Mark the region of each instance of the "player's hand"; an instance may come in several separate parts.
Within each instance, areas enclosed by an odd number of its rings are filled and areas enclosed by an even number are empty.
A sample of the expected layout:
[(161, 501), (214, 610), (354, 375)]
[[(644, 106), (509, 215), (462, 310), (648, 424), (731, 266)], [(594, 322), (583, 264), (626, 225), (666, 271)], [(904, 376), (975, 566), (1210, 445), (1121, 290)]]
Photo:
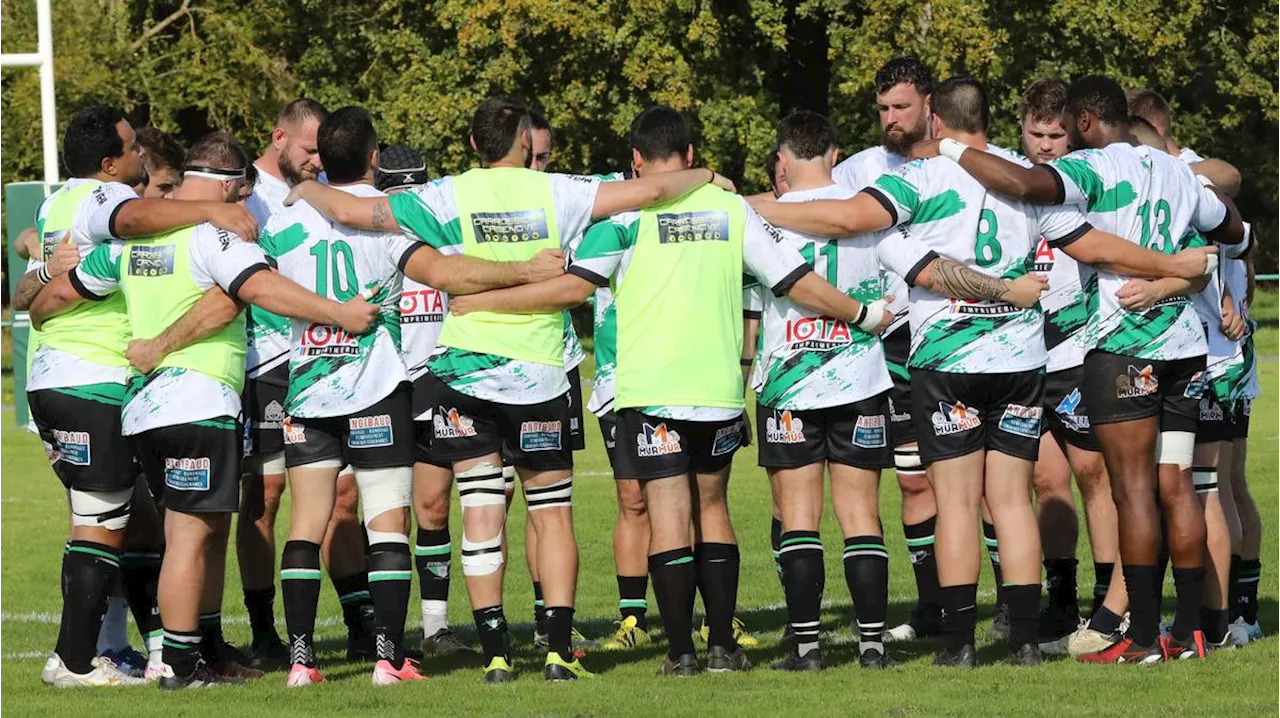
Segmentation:
[(243, 241), (256, 243), (258, 239), (258, 227), (256, 221), (251, 213), (241, 205), (226, 203), (209, 203), (209, 213), (207, 221), (222, 229), (237, 234)]
[(874, 331), (875, 335), (882, 335), (891, 323), (895, 320), (897, 315), (887, 308), (895, 301), (896, 297), (892, 294), (881, 297), (886, 307), (881, 320)]
[(358, 335), (367, 333), (376, 319), (380, 311), (380, 305), (370, 303), (363, 292), (340, 306), (338, 325), (349, 333)]
[(1047, 278), (1042, 275), (1029, 273), (1012, 280), (1006, 280), (1006, 291), (1001, 300), (1023, 309), (1034, 307), (1039, 300), (1041, 295), (1049, 286)]
[(753, 428), (748, 413), (745, 409), (741, 417), (744, 425), (742, 442), (741, 447), (744, 448), (750, 446), (753, 440)]
[(1221, 303), (1221, 329), (1224, 335), (1231, 341), (1237, 341), (1245, 335), (1246, 324), (1242, 315), (1236, 311), (1235, 303), (1230, 295), (1224, 292)]
[(1213, 273), (1218, 265), (1218, 247), (1213, 245), (1199, 247), (1182, 250), (1173, 255), (1178, 265), (1178, 271), (1175, 277), (1183, 279), (1195, 279)]
[(59, 242), (55, 248), (48, 262), (49, 276), (56, 276), (71, 270), (80, 263), (80, 253), (74, 242)]
[(713, 170), (713, 175), (711, 183), (720, 188), (732, 193), (736, 193), (736, 187), (730, 179)]
[(1164, 298), (1155, 282), (1141, 279), (1131, 279), (1122, 286), (1116, 293), (1116, 298), (1124, 309), (1131, 312), (1138, 312), (1147, 310), (1157, 302)]
[(144, 375), (149, 374), (156, 369), (165, 356), (155, 339), (134, 339), (129, 342), (125, 354), (126, 358), (132, 366)]
[(482, 309), (478, 306), (481, 303), (476, 298), (477, 295), (453, 295), (449, 297), (448, 310), (449, 314), (465, 315)]
[[(525, 263), (525, 273), (524, 280), (526, 284), (555, 278), (564, 274), (565, 266), (565, 254), (559, 249), (544, 249)], [(452, 301), (449, 309), (453, 310)]]
[(298, 201), (305, 199), (305, 195), (309, 188), (309, 185), (315, 180), (304, 180), (291, 188), (291, 190), (283, 201), (283, 205), (287, 207), (292, 205)]
[(908, 158), (912, 160), (917, 159), (926, 159), (939, 156), (939, 146), (940, 140), (922, 140), (914, 143), (909, 152)]

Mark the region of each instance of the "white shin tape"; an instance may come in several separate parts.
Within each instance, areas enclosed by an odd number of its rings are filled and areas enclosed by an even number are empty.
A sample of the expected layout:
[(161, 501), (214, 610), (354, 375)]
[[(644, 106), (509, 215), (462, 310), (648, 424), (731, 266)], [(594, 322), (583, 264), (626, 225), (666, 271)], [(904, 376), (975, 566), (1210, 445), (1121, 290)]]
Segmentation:
[(123, 530), (128, 524), (130, 513), (130, 504), (134, 488), (130, 488), (107, 491), (86, 491), (74, 489), (69, 491), (73, 525), (78, 526), (91, 526), (114, 531)]
[(376, 469), (355, 469), (355, 475), (366, 526), (378, 515), (387, 511), (405, 508), (411, 505), (413, 467), (393, 467)]

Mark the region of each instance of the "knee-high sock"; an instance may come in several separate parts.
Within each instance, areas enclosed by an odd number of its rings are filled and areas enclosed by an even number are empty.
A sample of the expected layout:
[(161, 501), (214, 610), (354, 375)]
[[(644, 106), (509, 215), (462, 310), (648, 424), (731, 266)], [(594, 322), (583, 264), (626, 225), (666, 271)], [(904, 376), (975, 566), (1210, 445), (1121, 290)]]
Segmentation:
[(723, 646), (730, 651), (738, 650), (732, 627), (737, 598), (740, 566), (740, 554), (736, 544), (714, 543), (705, 542), (695, 545), (696, 568), (698, 588), (703, 597), (708, 629), (708, 646)]
[(877, 650), (883, 653), (882, 634), (884, 629), (888, 597), (888, 555), (882, 536), (854, 536), (845, 538), (843, 556), (846, 580), (854, 605), (861, 650)]
[(697, 588), (697, 575), (692, 548), (686, 546), (649, 556), (649, 570), (656, 599), (669, 646), (668, 655), (673, 660), (684, 654), (695, 653), (692, 638), (693, 609)]
[(789, 621), (797, 643), (797, 654), (803, 656), (819, 647), (821, 602), (825, 583), (825, 574), (823, 562), (823, 548), (818, 531), (791, 531), (781, 535), (779, 560), (782, 568), (782, 579), (785, 595)]
[(95, 656), (96, 644), (107, 607), (108, 598), (119, 577), (120, 551), (107, 545), (88, 541), (72, 540), (66, 546), (62, 563), (61, 585), (63, 600), (61, 623), (55, 650), (69, 670), (83, 675), (93, 669), (89, 663)]
[(407, 535), (403, 543), (387, 541), (373, 544), (369, 547), (368, 570), (369, 590), (372, 598), (376, 636), (376, 652), (378, 660), (388, 660), (397, 670), (403, 666), (403, 639), (413, 572)]
[(452, 548), (448, 529), (431, 530), (419, 528), (416, 536), (415, 561), (420, 584), (423, 633), (428, 637), (447, 627), (447, 605), (450, 585), (451, 553)]
[(283, 550), (280, 567), (281, 582), (286, 621), (291, 653), (291, 663), (315, 667), (314, 635), (317, 607), (321, 587), (320, 544), (306, 541), (292, 540), (287, 542)]

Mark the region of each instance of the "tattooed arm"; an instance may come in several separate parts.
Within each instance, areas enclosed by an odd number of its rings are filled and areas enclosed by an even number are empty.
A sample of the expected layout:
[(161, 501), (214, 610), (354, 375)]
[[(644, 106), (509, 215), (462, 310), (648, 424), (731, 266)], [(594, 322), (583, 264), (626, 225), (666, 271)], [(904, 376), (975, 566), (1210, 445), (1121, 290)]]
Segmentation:
[(1039, 275), (1027, 274), (1013, 280), (1002, 279), (971, 270), (956, 262), (942, 257), (935, 257), (913, 276), (908, 276), (907, 281), (911, 284), (925, 288), (934, 293), (959, 299), (1000, 301), (1024, 308), (1031, 308), (1038, 302), (1040, 295), (1048, 286), (1047, 281)]
[(387, 197), (358, 197), (327, 186), (319, 182), (308, 180), (293, 187), (284, 203), (288, 207), (301, 198), (330, 220), (349, 227), (368, 230), (395, 232), (403, 232), (392, 213)]

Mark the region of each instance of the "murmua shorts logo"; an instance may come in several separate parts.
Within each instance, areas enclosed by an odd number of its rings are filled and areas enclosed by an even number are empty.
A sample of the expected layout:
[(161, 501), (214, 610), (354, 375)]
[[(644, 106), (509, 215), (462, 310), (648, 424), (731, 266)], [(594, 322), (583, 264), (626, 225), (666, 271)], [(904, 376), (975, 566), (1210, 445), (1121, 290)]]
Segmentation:
[(788, 409), (780, 413), (776, 412), (766, 419), (765, 433), (767, 442), (772, 443), (790, 444), (801, 443), (805, 442), (804, 425), (802, 419), (793, 415)]
[(1149, 364), (1140, 369), (1132, 365), (1128, 365), (1126, 373), (1116, 377), (1115, 381), (1116, 393), (1117, 398), (1121, 399), (1145, 396), (1154, 393), (1158, 388), (1158, 379), (1154, 374), (1153, 366)]
[(655, 427), (646, 422), (642, 426), (642, 432), (637, 435), (637, 454), (641, 457), (653, 457), (677, 453), (682, 450), (680, 434), (673, 430), (668, 430), (664, 422), (660, 423)]
[(939, 410), (932, 414), (931, 420), (936, 436), (943, 436), (956, 434), (971, 430), (981, 425), (981, 419), (977, 410), (965, 406), (962, 402), (958, 402), (953, 405), (945, 402), (939, 402)]
[(456, 408), (445, 409), (441, 406), (439, 411), (433, 413), (433, 425), (434, 437), (438, 439), (445, 439), (460, 438), (476, 436), (476, 432), (472, 419), (460, 414)]

